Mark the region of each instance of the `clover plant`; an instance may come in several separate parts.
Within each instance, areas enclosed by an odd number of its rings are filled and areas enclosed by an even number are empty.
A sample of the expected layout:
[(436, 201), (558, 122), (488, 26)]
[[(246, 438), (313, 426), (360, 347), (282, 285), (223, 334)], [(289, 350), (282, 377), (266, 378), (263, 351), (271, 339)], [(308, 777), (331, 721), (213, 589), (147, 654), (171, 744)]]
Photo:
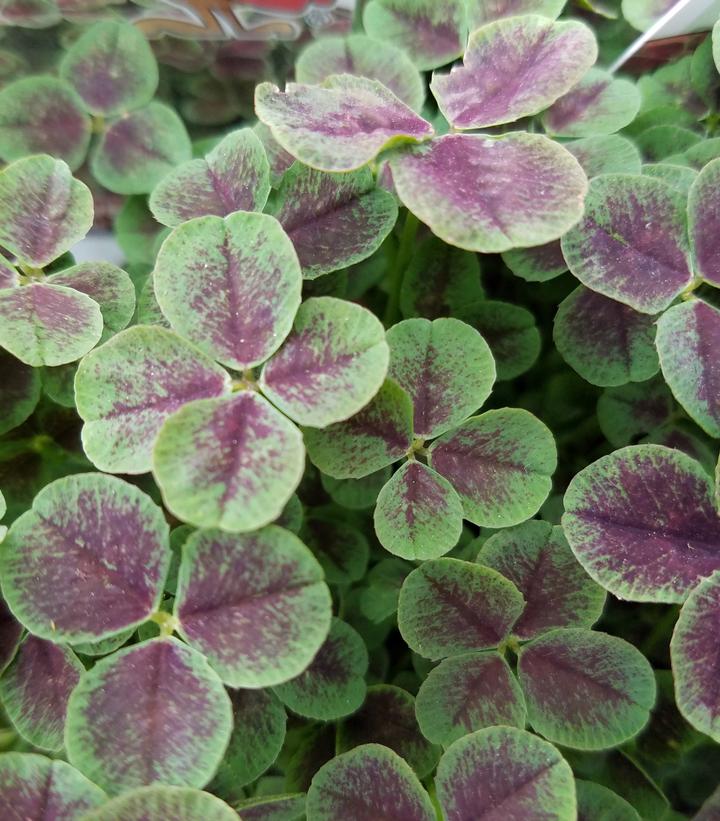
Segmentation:
[[(158, 35), (126, 4), (35, 0), (0, 3), (0, 602), (0, 818), (28, 821), (398, 821), (715, 819), (720, 811), (720, 461), (720, 24), (643, 71), (609, 69), (628, 44), (670, 7), (659, 0), (373, 0), (358, 3), (352, 22), (319, 3), (314, 38), (198, 40)], [(284, 31), (290, 17), (262, 18), (257, 7), (256, 36)], [(87, 248), (113, 228), (113, 253), (90, 259)]]

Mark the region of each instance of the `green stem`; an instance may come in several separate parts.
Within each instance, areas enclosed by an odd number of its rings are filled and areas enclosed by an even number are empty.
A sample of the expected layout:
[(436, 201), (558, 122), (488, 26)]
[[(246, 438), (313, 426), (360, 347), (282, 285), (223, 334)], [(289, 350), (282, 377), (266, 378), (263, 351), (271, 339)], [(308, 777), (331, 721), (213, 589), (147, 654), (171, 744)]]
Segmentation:
[(390, 282), (389, 296), (384, 317), (384, 324), (389, 327), (395, 322), (399, 314), (399, 305), (403, 276), (412, 255), (419, 221), (415, 215), (408, 211), (389, 278)]

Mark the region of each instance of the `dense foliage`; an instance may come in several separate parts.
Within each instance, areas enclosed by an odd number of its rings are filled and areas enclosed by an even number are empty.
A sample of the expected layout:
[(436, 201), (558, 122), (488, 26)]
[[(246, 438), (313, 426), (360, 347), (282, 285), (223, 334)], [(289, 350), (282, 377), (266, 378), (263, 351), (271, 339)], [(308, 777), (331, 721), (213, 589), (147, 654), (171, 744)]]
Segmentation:
[[(55, 821), (376, 821), (720, 818), (720, 496), (714, 481), (720, 434), (720, 29), (638, 77), (613, 75), (605, 68), (669, 3), (656, 0), (369, 0), (352, 29), (301, 45), (154, 39), (100, 2), (0, 2), (0, 159), (0, 515), (0, 818)], [(126, 262), (76, 260), (88, 232), (111, 224)]]

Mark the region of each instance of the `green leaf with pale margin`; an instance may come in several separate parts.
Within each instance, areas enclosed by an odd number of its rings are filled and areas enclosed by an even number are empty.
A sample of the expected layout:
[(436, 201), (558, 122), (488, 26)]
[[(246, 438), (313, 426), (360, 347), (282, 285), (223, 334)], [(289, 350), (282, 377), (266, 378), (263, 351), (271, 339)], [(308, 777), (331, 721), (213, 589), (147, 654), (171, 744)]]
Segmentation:
[(534, 730), (553, 742), (578, 749), (595, 750), (617, 746), (636, 735), (647, 723), (650, 711), (655, 704), (656, 688), (652, 667), (642, 654), (631, 644), (615, 636), (583, 629), (558, 629), (545, 634), (526, 645), (520, 651), (518, 665), (519, 680), (527, 703), (528, 719)]
[(516, 249), (504, 252), (502, 256), (503, 261), (514, 274), (529, 282), (545, 282), (553, 279), (568, 271), (560, 246), (560, 242), (557, 240), (544, 245), (522, 249)]
[(437, 659), (471, 651), (495, 647), (508, 636), (524, 607), (524, 598), (513, 583), (494, 570), (469, 562), (447, 558), (426, 561), (406, 578), (401, 589), (398, 610), (398, 627), (403, 638), (410, 648), (426, 658)]
[(192, 159), (169, 172), (152, 191), (149, 202), (151, 210), (157, 221), (172, 228), (192, 218), (210, 215), (224, 217), (236, 211), (262, 211), (270, 192), (270, 170), (267, 157), (261, 142), (252, 129), (246, 128), (232, 132), (222, 139), (203, 159)]
[(150, 102), (158, 85), (158, 67), (150, 45), (140, 30), (135, 26), (123, 21), (105, 20), (94, 24), (76, 40), (60, 62), (60, 76), (76, 90), (88, 111), (96, 115), (111, 116), (134, 110)]
[(295, 162), (284, 175), (273, 198), (269, 211), (277, 218), (292, 241), (303, 269), (304, 279), (311, 279), (357, 263), (370, 256), (377, 250), (395, 225), (398, 211), (395, 196), (377, 187), (371, 170), (366, 167), (347, 173), (328, 173), (319, 171)]
[(400, 308), (405, 317), (423, 316), (432, 319), (443, 316), (455, 316), (458, 309), (469, 302), (474, 302), (485, 298), (480, 276), (480, 266), (476, 255), (448, 245), (432, 235), (423, 238), (415, 248), (409, 264), (403, 276), (400, 295)]
[(391, 472), (388, 466), (359, 479), (336, 479), (323, 473), (321, 479), (323, 488), (335, 503), (352, 510), (363, 510), (374, 506), (380, 491), (390, 478)]
[(416, 716), (422, 732), (430, 742), (447, 746), (459, 738), (477, 730), (496, 725), (505, 725), (523, 728), (526, 722), (526, 710), (523, 694), (517, 681), (505, 659), (495, 652), (471, 652), (448, 658), (432, 669), (420, 687), (416, 699)]
[(273, 765), (281, 751), (285, 739), (287, 718), (285, 710), (277, 697), (268, 689), (238, 689), (229, 691), (233, 712), (233, 729), (228, 746), (218, 770), (210, 784), (210, 790), (228, 802), (233, 802), (246, 796), (244, 787), (254, 781)]
[(366, 818), (390, 818), (405, 821), (435, 821), (436, 814), (429, 796), (408, 764), (396, 753), (381, 744), (366, 744), (333, 758), (316, 772), (309, 789), (307, 799), (307, 821), (335, 821), (339, 819)]
[(349, 171), (359, 168), (374, 159), (381, 150), (401, 142), (416, 142), (433, 136), (432, 126), (414, 112), (378, 81), (344, 74), (328, 77), (319, 87), (287, 82), (284, 93), (270, 83), (262, 83), (255, 89), (255, 108), (258, 118), (271, 129), (273, 136), (282, 147), (306, 165), (325, 171)]
[(274, 691), (289, 710), (302, 716), (317, 720), (331, 721), (355, 712), (365, 700), (366, 686), (364, 678), (368, 665), (368, 653), (361, 636), (350, 626), (337, 618), (333, 618), (329, 634), (307, 669), (298, 676), (285, 683), (275, 687)]
[(361, 591), (359, 601), (360, 609), (363, 615), (372, 622), (379, 623), (396, 614), (399, 595), (404, 580), (414, 568), (412, 564), (398, 559), (382, 559), (372, 567), (365, 577), (365, 586)]
[(274, 218), (264, 214), (237, 212), (225, 218), (210, 216), (195, 219), (176, 227), (164, 242), (157, 257), (153, 278), (156, 298), (173, 329), (211, 356), (226, 365), (240, 370), (261, 363), (278, 349), (289, 332), (300, 303), (301, 279), (300, 266), (292, 243)]
[(4, 752), (0, 757), (0, 813), (4, 819), (23, 821), (52, 818), (64, 821), (74, 821), (107, 801), (106, 793), (77, 770), (62, 760), (55, 760), (32, 753)]
[(541, 337), (533, 315), (529, 310), (511, 303), (492, 300), (484, 300), (474, 303), (468, 302), (456, 312), (456, 316), (479, 331), (488, 344), (496, 367), (498, 382), (516, 378), (531, 368), (539, 356), (541, 347)]
[(99, 661), (82, 676), (69, 701), (65, 737), (68, 758), (77, 768), (113, 794), (158, 781), (170, 785), (203, 787), (214, 774), (226, 750), (232, 727), (232, 712), (230, 700), (219, 678), (201, 654), (173, 638), (156, 638), (121, 650)]
[(454, 318), (440, 318), (433, 321), (417, 318), (398, 323), (386, 333), (390, 352), (389, 377), (396, 381), (412, 398), (414, 407), (414, 433), (420, 438), (432, 438), (446, 432), (465, 419), (482, 405), (490, 394), (495, 380), (495, 365), (489, 347), (481, 335), (472, 327)]
[(467, 26), (464, 0), (371, 0), (365, 6), (363, 12), (363, 24), (366, 31), (371, 37), (387, 41), (407, 52), (418, 69), (425, 70), (441, 66), (462, 55), (467, 37)]
[(641, 103), (640, 93), (632, 81), (622, 78), (617, 78), (603, 69), (591, 68), (571, 90), (555, 102), (542, 116), (543, 125), (547, 133), (565, 137), (589, 137), (615, 133), (631, 123), (637, 114)]
[(421, 733), (415, 714), (415, 699), (409, 692), (393, 685), (380, 684), (368, 687), (367, 696), (361, 708), (342, 722), (339, 727), (337, 737), (337, 748), (339, 753), (367, 743), (381, 744), (397, 753), (410, 765), (419, 778), (425, 778), (435, 767), (441, 752), (435, 745), (431, 745)]
[(227, 534), (217, 530), (202, 530), (192, 534), (184, 544), (174, 611), (181, 635), (205, 655), (227, 684), (234, 687), (258, 688), (284, 683), (304, 671), (318, 652), (330, 629), (331, 605), (329, 590), (324, 582), (322, 569), (308, 548), (291, 532), (273, 525), (246, 535)]
[(467, 821), (476, 815), (478, 807), (502, 808), (500, 817), (523, 819), (541, 818), (545, 821), (576, 821), (576, 798), (572, 770), (556, 748), (529, 732), (516, 728), (499, 726), (479, 730), (456, 741), (447, 749), (438, 766), (435, 782), (438, 799), (446, 821)]
[(0, 372), (4, 375), (0, 385), (0, 435), (15, 428), (21, 424), (32, 414), (39, 400), (42, 388), (40, 371), (25, 364), (0, 348)]
[(539, 15), (555, 20), (560, 14), (568, 0), (466, 0), (469, 28), (472, 31), (489, 22), (507, 17), (529, 14)]
[(0, 155), (7, 163), (32, 154), (46, 153), (66, 162), (73, 171), (84, 162), (91, 136), (91, 120), (85, 112), (80, 98), (67, 84), (51, 76), (34, 76), (20, 79), (4, 87), (0, 93)]
[(226, 394), (230, 389), (230, 379), (227, 373), (199, 350), (171, 331), (156, 327), (134, 326), (120, 333), (85, 357), (79, 367), (75, 382), (75, 393), (78, 412), (85, 423), (82, 433), (83, 447), (89, 459), (101, 470), (122, 473), (143, 473), (151, 469), (152, 449), (163, 422), (178, 409), (197, 399)]
[(628, 445), (641, 435), (647, 434), (668, 421), (674, 408), (673, 398), (664, 381), (659, 376), (642, 383), (630, 383), (603, 391), (597, 405), (597, 416), (600, 429), (609, 442), (616, 448)]
[(295, 75), (297, 82), (305, 84), (320, 84), (330, 75), (350, 74), (380, 81), (413, 110), (421, 111), (425, 98), (425, 88), (423, 78), (405, 51), (390, 42), (360, 34), (351, 34), (344, 37), (334, 36), (324, 36), (307, 45), (300, 54), (295, 64)]
[(337, 479), (361, 478), (396, 462), (406, 454), (413, 441), (413, 414), (412, 399), (392, 380), (386, 379), (373, 399), (361, 410), (349, 419), (323, 429), (305, 428), (303, 432), (309, 458), (320, 470)]
[(552, 485), (551, 477), (557, 465), (557, 454), (553, 434), (539, 419), (523, 409), (504, 408), (490, 411), (471, 418), (433, 442), (429, 449), (428, 464), (451, 483), (462, 500), (465, 518), (480, 526), (497, 528), (518, 524), (534, 515), (548, 496)]
[(305, 813), (306, 807), (306, 793), (295, 793), (272, 795), (259, 794), (252, 798), (243, 799), (235, 804), (236, 810), (242, 814), (242, 818), (246, 821), (303, 821), (306, 817)]
[(641, 821), (640, 816), (631, 804), (606, 787), (589, 781), (576, 779), (575, 783), (578, 803), (578, 821)]
[(662, 180), (681, 193), (687, 196), (698, 174), (695, 170), (687, 167), (666, 162), (645, 164), (642, 167), (642, 174)]
[(292, 330), (281, 348), (264, 367), (259, 382), (262, 392), (282, 411), (300, 424), (323, 428), (349, 419), (369, 403), (381, 387), (388, 369), (389, 351), (382, 324), (373, 313), (359, 305), (331, 297), (316, 297), (304, 301), (297, 312)]
[(636, 144), (623, 136), (615, 135), (607, 135), (593, 136), (564, 143), (564, 147), (576, 158), (589, 179), (605, 174), (623, 173), (628, 174), (640, 174), (642, 159)]
[(302, 435), (297, 427), (254, 391), (240, 391), (228, 397), (194, 400), (166, 419), (160, 430), (153, 450), (153, 472), (167, 507), (182, 520), (199, 527), (216, 527), (235, 532), (253, 530), (273, 521), (279, 516), (298, 485), (303, 474), (305, 457)]
[(91, 169), (97, 181), (114, 193), (129, 195), (150, 193), (165, 175), (169, 173), (182, 163), (191, 159), (191, 144), (183, 122), (173, 110), (165, 104), (155, 101), (111, 123), (100, 139), (91, 159)]
[(42, 267), (53, 261), (85, 236), (93, 223), (93, 204), (91, 192), (82, 182), (73, 178), (68, 165), (47, 155), (36, 155), (15, 161), (0, 174), (0, 244), (24, 263), (37, 267)]
[(186, 787), (162, 785), (151, 785), (130, 790), (83, 816), (83, 821), (171, 821), (230, 821), (238, 821), (238, 815), (231, 807), (210, 793)]
[(417, 461), (412, 460), (401, 466), (380, 492), (374, 514), (375, 531), (379, 541), (390, 552), (408, 560), (422, 560), (438, 558), (452, 549), (459, 540), (462, 530), (463, 509), (461, 501), (451, 484), (432, 469)]

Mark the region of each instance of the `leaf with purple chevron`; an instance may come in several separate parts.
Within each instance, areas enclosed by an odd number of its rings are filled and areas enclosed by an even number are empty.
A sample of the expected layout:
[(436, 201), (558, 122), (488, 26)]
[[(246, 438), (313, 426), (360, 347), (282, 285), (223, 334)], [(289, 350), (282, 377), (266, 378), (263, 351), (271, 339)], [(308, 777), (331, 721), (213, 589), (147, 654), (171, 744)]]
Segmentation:
[(309, 427), (304, 429), (304, 436), (309, 458), (320, 470), (337, 479), (361, 478), (394, 463), (405, 456), (413, 441), (413, 423), (412, 400), (393, 380), (386, 379), (373, 399), (361, 410), (345, 422), (340, 422), (323, 429)]
[(20, 79), (5, 86), (0, 93), (0, 155), (5, 161), (10, 162), (29, 155), (46, 153), (66, 162), (73, 171), (84, 162), (91, 136), (91, 120), (84, 110), (82, 101), (73, 89), (64, 82), (48, 74)]
[(524, 727), (526, 722), (526, 710), (524, 698), (518, 682), (504, 658), (496, 652), (470, 652), (447, 658), (429, 672), (418, 692), (416, 699), (416, 714), (421, 731), (429, 741), (446, 747), (459, 738), (480, 729), (497, 725)]
[(465, 518), (480, 526), (497, 528), (518, 524), (534, 515), (548, 496), (552, 483), (551, 477), (557, 464), (557, 451), (552, 433), (541, 421), (524, 409), (503, 408), (472, 417), (434, 441), (429, 449), (428, 465), (451, 483), (462, 500)]
[(241, 370), (261, 363), (278, 349), (289, 332), (300, 303), (301, 273), (297, 256), (290, 240), (274, 218), (265, 214), (238, 212), (225, 217), (209, 216), (194, 219), (175, 228), (162, 245), (156, 261), (153, 277), (155, 294), (162, 311), (175, 331), (226, 366)]
[(86, 473), (59, 479), (49, 484), (35, 497), (32, 508), (16, 519), (4, 540), (0, 560), (3, 594), (14, 615), (36, 636), (59, 642), (84, 642), (106, 638), (145, 621), (158, 606), (170, 560), (167, 525), (162, 512), (145, 493), (121, 479), (98, 473)]
[(233, 728), (229, 743), (218, 769), (209, 787), (213, 793), (232, 803), (245, 797), (245, 786), (253, 782), (273, 765), (281, 750), (286, 736), (287, 715), (279, 699), (266, 689), (237, 689), (229, 691), (233, 714)]
[(393, 154), (390, 163), (398, 195), (403, 204), (446, 243), (468, 250), (494, 254), (517, 247), (537, 246), (559, 238), (581, 217), (588, 180), (575, 158), (560, 145), (539, 134), (513, 133), (498, 137), (467, 134), (449, 134), (417, 147), (406, 148)]
[(656, 317), (643, 313), (580, 285), (560, 303), (554, 322), (553, 337), (556, 347), (567, 363), (591, 384), (607, 387), (648, 380), (658, 372), (660, 366), (655, 345)]
[(368, 666), (368, 652), (360, 634), (346, 623), (333, 617), (329, 634), (308, 667), (298, 676), (285, 683), (276, 686), (273, 690), (290, 711), (296, 714), (316, 720), (333, 721), (354, 712), (364, 703), (366, 691), (365, 676)]
[(402, 465), (380, 491), (374, 513), (374, 527), (378, 539), (385, 549), (396, 555), (409, 560), (422, 560), (438, 558), (451, 550), (459, 540), (462, 530), (463, 510), (461, 500), (449, 482), (426, 465), (413, 459)]
[(192, 646), (203, 652), (229, 686), (257, 688), (281, 684), (302, 673), (309, 665), (327, 637), (331, 622), (331, 601), (321, 567), (308, 548), (292, 533), (276, 526), (270, 526), (250, 534), (234, 535), (215, 530), (202, 530), (192, 534), (184, 545), (175, 606), (180, 632)]
[(605, 296), (623, 303), (643, 313), (656, 314), (668, 307), (679, 294), (692, 282), (687, 234), (686, 198), (662, 181), (651, 177), (608, 174), (591, 180), (584, 216), (562, 239), (562, 250), (571, 272), (587, 287)]
[(325, 36), (310, 43), (299, 56), (295, 65), (295, 75), (297, 82), (305, 84), (319, 84), (331, 75), (349, 74), (379, 81), (412, 109), (419, 112), (422, 108), (425, 97), (425, 85), (419, 72), (406, 52), (400, 47), (382, 39), (375, 39), (362, 34), (354, 33), (346, 36)]
[(0, 174), (0, 244), (22, 263), (35, 267), (43, 267), (57, 258), (85, 236), (93, 223), (93, 204), (92, 195), (86, 185), (73, 177), (67, 163), (44, 154), (20, 159), (7, 166)]
[(598, 51), (594, 34), (587, 26), (576, 21), (556, 22), (536, 14), (496, 20), (473, 31), (469, 38), (462, 65), (452, 69), (449, 74), (434, 74), (431, 89), (444, 116), (455, 129), (473, 129), (508, 123), (539, 113), (568, 92), (580, 81), (596, 60)]
[(210, 780), (222, 758), (230, 737), (232, 722), (231, 703), (221, 681), (201, 654), (173, 638), (156, 638), (121, 650), (97, 662), (93, 668), (83, 674), (69, 701), (65, 736), (68, 758), (80, 771), (113, 794), (155, 782), (200, 788)]
[(415, 699), (409, 692), (397, 686), (381, 684), (369, 687), (362, 707), (343, 721), (338, 730), (338, 750), (342, 752), (366, 744), (380, 744), (392, 750), (404, 759), (421, 779), (427, 776), (436, 766), (440, 752), (439, 748), (429, 742), (421, 733), (415, 714)]
[(43, 365), (56, 366), (76, 361), (91, 349), (100, 339), (103, 328), (103, 318), (98, 304), (91, 298), (75, 289), (45, 282), (34, 282), (23, 287), (0, 290), (0, 345), (24, 363), (36, 367)]
[(502, 806), (503, 817), (520, 819), (541, 818), (545, 821), (573, 821), (577, 818), (575, 789), (572, 770), (555, 747), (531, 733), (519, 728), (497, 726), (476, 731), (459, 739), (449, 746), (439, 763), (435, 781), (438, 799), (446, 821), (468, 821), (476, 816), (477, 808), (482, 806), (497, 807)]
[(120, 333), (85, 357), (79, 367), (75, 382), (75, 395), (78, 412), (84, 423), (82, 439), (87, 457), (101, 470), (133, 474), (147, 472), (151, 467), (152, 449), (163, 422), (184, 405), (197, 399), (223, 395), (230, 392), (230, 376), (198, 349), (171, 331), (160, 327), (134, 326)]
[(20, 645), (14, 658), (0, 678), (0, 699), (9, 718), (22, 737), (38, 748), (55, 751), (62, 748), (68, 699), (85, 668), (70, 648), (28, 634)]
[(222, 139), (204, 158), (193, 159), (175, 168), (160, 181), (151, 194), (149, 204), (153, 214), (160, 223), (173, 227), (193, 218), (211, 215), (224, 217), (236, 211), (262, 211), (270, 192), (270, 169), (265, 150), (260, 140), (252, 129), (245, 128), (232, 132)]
[(718, 642), (718, 615), (720, 611), (720, 572), (716, 571), (697, 586), (690, 594), (681, 611), (673, 633), (670, 647), (677, 706), (682, 714), (697, 730), (708, 735), (716, 741), (720, 738), (720, 703), (717, 687), (719, 649)]
[(524, 598), (514, 584), (496, 571), (473, 563), (451, 558), (442, 558), (426, 561), (406, 578), (401, 589), (398, 608), (398, 624), (400, 632), (408, 646), (423, 657), (437, 659), (470, 651), (496, 647), (508, 636), (523, 610)]
[(616, 746), (635, 736), (646, 725), (656, 697), (655, 679), (651, 665), (634, 646), (615, 636), (579, 628), (552, 630), (521, 648), (518, 664), (518, 675), (528, 708), (528, 720), (534, 730), (554, 743), (585, 750), (597, 750)]
[(255, 110), (260, 121), (269, 127), (274, 137), (283, 148), (306, 165), (323, 171), (349, 171), (357, 169), (374, 159), (384, 148), (403, 142), (416, 142), (432, 137), (433, 127), (378, 81), (342, 74), (329, 77), (316, 86), (287, 82), (284, 93), (271, 83), (263, 83), (257, 86), (255, 93)]
[(589, 70), (573, 88), (560, 98), (543, 114), (542, 121), (547, 133), (563, 137), (588, 137), (615, 133), (633, 121), (640, 107), (641, 99), (640, 93), (633, 81), (623, 78), (617, 78), (608, 72), (601, 69), (594, 68)]
[(170, 821), (199, 821), (238, 821), (238, 815), (229, 805), (210, 793), (192, 788), (157, 784), (129, 790), (82, 817), (84, 821)]
[(494, 569), (514, 583), (525, 599), (525, 608), (513, 628), (513, 635), (523, 641), (552, 629), (562, 627), (591, 627), (601, 616), (606, 596), (604, 590), (588, 576), (573, 554), (560, 526), (553, 526), (543, 521), (531, 520), (516, 527), (498, 532), (485, 541), (476, 560), (479, 564)]
[(178, 165), (191, 159), (192, 151), (190, 139), (182, 121), (173, 109), (161, 102), (154, 101), (113, 121), (103, 133), (91, 157), (91, 169), (97, 181), (114, 193), (128, 195), (149, 194), (159, 182)]
[(390, 353), (389, 377), (396, 381), (412, 398), (414, 409), (414, 434), (421, 438), (433, 438), (451, 429), (481, 407), (490, 394), (495, 378), (495, 364), (489, 348), (482, 336), (472, 327), (454, 318), (440, 318), (433, 321), (415, 317), (399, 323), (386, 332)]
[(297, 312), (293, 328), (279, 352), (268, 361), (262, 372), (259, 383), (261, 391), (282, 411), (300, 424), (321, 428), (349, 419), (369, 403), (383, 384), (388, 369), (389, 351), (382, 324), (369, 310), (357, 304), (332, 297), (314, 297), (304, 301)]
[(717, 233), (720, 228), (720, 201), (717, 194), (720, 189), (720, 159), (715, 159), (704, 167), (691, 186), (688, 199), (688, 218), (691, 247), (696, 275), (716, 286), (720, 286), (720, 252), (716, 241)]
[[(0, 674), (5, 670), (12, 660), (20, 643), (23, 632), (23, 627), (15, 618), (9, 609), (4, 599), (0, 597)], [(5, 511), (3, 508), (3, 516)]]
[(720, 437), (720, 372), (716, 358), (712, 353), (720, 336), (720, 311), (700, 299), (692, 299), (672, 307), (659, 318), (657, 325), (657, 348), (664, 378), (677, 400), (700, 427), (713, 437)]
[(313, 821), (336, 821), (340, 818), (391, 818), (395, 821), (435, 821), (436, 815), (431, 799), (406, 761), (386, 746), (379, 744), (365, 744), (336, 757), (322, 766), (314, 776), (307, 795), (307, 815)]
[(60, 76), (75, 89), (87, 110), (94, 114), (106, 116), (122, 114), (146, 104), (151, 100), (158, 84), (158, 67), (150, 45), (138, 28), (120, 20), (104, 20), (95, 24), (83, 32), (66, 53), (60, 63)]
[(62, 760), (54, 760), (35, 753), (4, 752), (0, 759), (0, 815), (7, 819), (61, 819), (70, 821), (85, 816), (89, 811), (106, 803), (108, 795), (79, 771)]
[(354, 264), (373, 254), (380, 246), (395, 225), (398, 211), (395, 197), (376, 186), (372, 172), (366, 167), (350, 173), (326, 173), (295, 163), (285, 174), (273, 198), (270, 212), (277, 218), (292, 241), (300, 261), (305, 279), (311, 279)]
[(301, 480), (306, 462), (302, 436), (298, 428), (255, 391), (242, 390), (226, 396), (189, 402), (167, 418), (160, 429), (153, 451), (153, 473), (168, 509), (185, 522), (200, 527), (217, 527), (234, 532), (249, 531), (268, 524), (278, 518)]
[(409, 54), (417, 68), (423, 70), (432, 69), (445, 64), (462, 55), (467, 37), (467, 27), (464, 0), (372, 0), (364, 6), (363, 25), (370, 36), (390, 42)]
[(683, 452), (657, 445), (646, 444), (623, 448), (594, 462), (576, 475), (568, 487), (564, 500), (563, 530), (578, 560), (596, 581), (619, 598), (643, 602), (683, 602), (701, 579), (720, 569), (720, 518), (714, 507), (712, 481), (700, 464)]
[(104, 330), (103, 339), (126, 328), (134, 314), (136, 302), (133, 283), (129, 275), (123, 270), (109, 262), (84, 262), (50, 275), (46, 281), (51, 284), (69, 287), (86, 295), (97, 303), (103, 318)]
[(400, 305), (403, 315), (408, 318), (421, 316), (433, 319), (440, 317), (454, 315), (456, 311), (468, 302), (475, 302), (484, 299), (484, 292), (480, 277), (480, 266), (476, 255), (443, 243), (431, 233), (418, 243), (403, 277), (400, 295)]

